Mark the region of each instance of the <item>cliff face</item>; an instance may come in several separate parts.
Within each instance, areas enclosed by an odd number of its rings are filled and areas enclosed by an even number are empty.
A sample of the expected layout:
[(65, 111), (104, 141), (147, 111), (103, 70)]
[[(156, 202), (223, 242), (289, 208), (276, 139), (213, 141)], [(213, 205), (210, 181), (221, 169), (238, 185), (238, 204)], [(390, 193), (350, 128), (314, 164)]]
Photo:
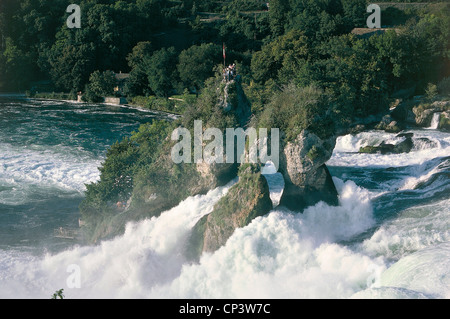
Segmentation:
[[(218, 202), (212, 213), (202, 218), (194, 227), (188, 249), (191, 258), (196, 259), (204, 252), (212, 252), (223, 246), (236, 229), (246, 226), (255, 218), (269, 213), (273, 208), (269, 187), (265, 178), (260, 171), (260, 164), (251, 164), (185, 163), (175, 164), (171, 158), (171, 150), (176, 142), (170, 140), (170, 134), (141, 154), (156, 153), (155, 159), (135, 172), (130, 197), (126, 205), (114, 206), (117, 201), (108, 205), (108, 210), (103, 213), (89, 212), (90, 219), (85, 220), (88, 225), (91, 241), (107, 238), (123, 233), (126, 223), (158, 216), (163, 212), (177, 205), (187, 197), (205, 193), (213, 188), (224, 185), (239, 175), (239, 182), (229, 190), (228, 194)], [(335, 143), (335, 137), (324, 139), (307, 130), (302, 130), (294, 140), (285, 144), (281, 140), (280, 167), (285, 183), (285, 188), (279, 204), (299, 213), (306, 207), (321, 201), (338, 205), (337, 193), (330, 174), (325, 164), (331, 156)], [(206, 112), (210, 117), (204, 122), (204, 129), (218, 124), (246, 128), (251, 115), (250, 104), (247, 100), (238, 79), (231, 81), (223, 82), (220, 90), (212, 89), (209, 101), (216, 101), (214, 112)], [(223, 118), (234, 119), (230, 122), (222, 123)], [(145, 162), (141, 157), (137, 161)]]
[(324, 140), (307, 130), (303, 130), (293, 142), (288, 142), (280, 156), (280, 170), (285, 180), (285, 188), (281, 199), (280, 204), (294, 211), (300, 211), (309, 206), (314, 205), (320, 201), (324, 201), (331, 205), (338, 205), (337, 191), (333, 182), (330, 174), (325, 164), (331, 157), (336, 141), (335, 136)]
[(203, 252), (213, 252), (222, 247), (237, 228), (245, 227), (256, 217), (265, 215), (273, 208), (268, 185), (266, 180), (256, 166), (247, 165), (245, 169), (241, 169), (239, 176), (239, 182), (231, 188), (227, 194), (215, 206), (213, 212), (203, 217), (194, 227), (188, 247), (188, 255), (190, 259), (198, 259)]

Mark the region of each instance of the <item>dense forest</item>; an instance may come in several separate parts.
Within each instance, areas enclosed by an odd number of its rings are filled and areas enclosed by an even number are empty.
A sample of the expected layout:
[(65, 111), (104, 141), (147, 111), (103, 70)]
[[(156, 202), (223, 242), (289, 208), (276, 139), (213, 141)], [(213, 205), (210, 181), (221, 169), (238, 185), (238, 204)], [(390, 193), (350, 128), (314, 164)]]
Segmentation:
[(363, 39), (350, 33), (355, 27), (365, 27), (367, 16), (367, 0), (336, 0), (316, 1), (312, 0), (270, 1), (247, 0), (205, 1), (134, 0), (130, 1), (100, 0), (80, 0), (82, 26), (78, 29), (68, 29), (66, 7), (73, 1), (57, 0), (1, 0), (0, 5), (0, 91), (24, 91), (36, 87), (42, 90), (69, 92), (85, 91), (93, 101), (95, 96), (111, 94), (111, 71), (130, 73), (123, 92), (127, 96), (157, 96), (164, 97), (189, 91), (198, 93), (222, 61), (222, 44), (227, 46), (227, 63), (237, 63), (256, 111), (262, 108), (274, 91), (291, 82), (298, 86), (314, 85), (330, 92), (337, 102), (344, 99), (346, 105), (363, 115), (377, 110), (384, 105), (384, 99), (396, 91), (416, 86), (416, 93), (421, 93), (429, 83), (436, 83), (449, 74), (449, 47), (450, 29), (449, 4), (435, 3), (428, 6), (412, 5), (398, 8), (394, 6), (382, 7), (382, 25), (393, 29), (380, 36)]

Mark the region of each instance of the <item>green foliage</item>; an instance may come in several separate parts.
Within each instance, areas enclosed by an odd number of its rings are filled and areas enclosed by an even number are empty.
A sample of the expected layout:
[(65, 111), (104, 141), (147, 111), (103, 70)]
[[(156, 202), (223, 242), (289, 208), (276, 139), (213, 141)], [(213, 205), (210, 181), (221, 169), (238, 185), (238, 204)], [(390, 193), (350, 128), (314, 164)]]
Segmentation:
[(75, 92), (67, 93), (61, 93), (63, 92), (55, 93), (57, 92), (45, 93), (41, 92), (39, 93), (33, 94), (30, 92), (28, 96), (29, 97), (46, 99), (63, 100), (77, 100), (77, 94), (76, 96)]
[(130, 99), (129, 102), (131, 105), (135, 105), (141, 107), (151, 110), (155, 110), (160, 111), (179, 114), (183, 113), (187, 103), (168, 99), (166, 98), (161, 98), (154, 96), (150, 96), (146, 97), (142, 96), (137, 96)]
[(152, 93), (149, 85), (148, 78), (145, 61), (150, 57), (154, 49), (152, 44), (148, 41), (144, 41), (138, 43), (133, 49), (131, 53), (127, 57), (128, 64), (130, 69), (130, 77), (126, 81), (125, 85), (124, 92), (128, 97), (132, 97), (140, 95), (147, 95)]
[[(292, 10), (290, 10), (288, 19), (289, 23), (288, 30), (302, 30), (307, 37), (310, 43), (316, 45), (328, 39), (333, 36), (340, 35), (349, 32), (355, 26), (351, 23), (360, 23), (356, 18), (356, 11), (363, 9), (359, 14), (364, 16), (365, 8), (362, 7), (362, 3), (358, 1), (351, 3), (345, 2), (345, 6), (338, 0), (325, 0), (321, 1), (309, 0), (304, 0), (300, 1), (292, 1)], [(347, 20), (343, 15), (348, 13)]]
[(280, 82), (286, 84), (292, 79), (308, 58), (309, 54), (307, 40), (302, 31), (292, 30), (264, 46), (261, 51), (255, 53), (252, 59), (251, 66), (253, 77), (257, 82), (264, 83), (271, 79), (276, 79)]
[(441, 129), (450, 132), (450, 118), (446, 116), (443, 114), (442, 113), (439, 119), (439, 129)]
[(312, 86), (302, 88), (291, 84), (283, 89), (280, 93), (274, 95), (271, 101), (265, 108), (259, 120), (258, 126), (262, 128), (279, 128), (285, 135), (287, 141), (292, 141), (300, 134), (302, 130), (307, 129), (322, 138), (326, 138), (332, 136), (334, 132), (333, 122), (330, 116), (329, 100), (325, 93), (321, 90)]
[(178, 58), (174, 48), (164, 49), (154, 52), (150, 58), (145, 60), (145, 65), (148, 79), (149, 87), (157, 96), (167, 97), (173, 92), (175, 84), (177, 81), (176, 65)]
[(265, 106), (269, 102), (271, 98), (274, 93), (279, 91), (278, 87), (273, 79), (270, 79), (263, 84), (252, 81), (248, 84), (244, 83), (242, 85), (244, 92), (246, 96), (250, 102), (252, 110), (253, 117), (259, 117), (260, 113), (264, 110)]
[(446, 77), (439, 82), (437, 86), (438, 90), (439, 93), (443, 95), (450, 95), (450, 77)]
[(89, 81), (89, 89), (91, 93), (97, 96), (101, 97), (112, 96), (114, 93), (114, 88), (116, 85), (116, 80), (114, 72), (110, 71), (106, 71), (102, 72), (96, 71), (91, 74)]
[(430, 83), (429, 83), (425, 92), (426, 99), (430, 101), (431, 101), (435, 100), (438, 95), (438, 89), (436, 84)]
[(321, 154), (321, 152), (314, 144), (309, 151), (308, 150), (307, 156), (310, 160), (314, 161), (317, 158), (321, 156), (323, 156), (323, 154)]
[(178, 69), (180, 78), (186, 87), (191, 88), (198, 92), (204, 85), (205, 80), (214, 75), (214, 69), (216, 65), (221, 63), (221, 55), (222, 49), (220, 46), (210, 43), (208, 44), (195, 45), (181, 52), (179, 56), (179, 60)]
[(241, 11), (250, 11), (267, 10), (267, 7), (265, 3), (259, 0), (232, 0), (225, 4), (222, 10), (225, 13), (231, 12), (238, 9)]
[[(196, 101), (195, 104), (188, 105), (181, 120), (183, 126), (189, 129), (193, 129), (195, 120), (202, 119), (204, 127), (214, 127), (223, 130), (227, 128), (233, 128), (238, 127), (238, 120), (233, 112), (226, 112), (218, 102), (221, 97), (220, 95), (223, 94), (220, 89), (221, 85), (223, 85), (221, 73), (217, 73), (216, 77), (209, 78), (205, 83), (205, 86), (201, 94)], [(235, 93), (229, 92), (230, 95)]]
[(53, 294), (51, 299), (64, 299), (64, 293), (63, 295), (64, 289), (59, 289), (61, 290), (58, 290)]
[(269, 18), (270, 24), (270, 28), (273, 35), (278, 36), (283, 35), (285, 28), (286, 18), (291, 8), (288, 1), (282, 0), (274, 0), (270, 2)]
[(172, 124), (165, 121), (155, 121), (154, 123), (141, 126), (138, 132), (136, 132), (130, 137), (126, 137), (122, 141), (114, 143), (107, 152), (106, 158), (100, 169), (101, 174), (98, 182), (87, 185), (86, 197), (80, 207), (83, 214), (89, 215), (95, 212), (106, 212), (110, 211), (111, 207), (119, 201), (123, 202), (128, 200), (131, 196), (134, 185), (134, 180), (142, 168), (152, 163), (159, 155), (158, 149), (169, 133)]
[(367, 5), (367, 0), (341, 0), (342, 8), (346, 26), (348, 26), (347, 30), (356, 27), (365, 27), (366, 21), (365, 16), (361, 13), (366, 11)]
[(5, 47), (3, 52), (0, 51), (0, 69), (2, 72), (2, 86), (6, 89), (25, 89), (33, 78), (32, 75), (32, 64), (30, 60), (31, 59), (30, 55), (22, 51), (14, 42), (12, 38), (6, 38), (5, 43)]

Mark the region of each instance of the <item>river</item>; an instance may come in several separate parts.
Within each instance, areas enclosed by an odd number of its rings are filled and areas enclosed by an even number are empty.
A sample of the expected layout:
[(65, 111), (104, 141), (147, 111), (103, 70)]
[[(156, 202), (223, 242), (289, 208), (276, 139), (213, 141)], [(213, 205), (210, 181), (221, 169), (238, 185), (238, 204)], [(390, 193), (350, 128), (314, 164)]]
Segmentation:
[[(141, 110), (115, 106), (80, 104), (66, 102), (0, 98), (0, 298), (49, 298), (56, 290), (64, 289), (65, 298), (450, 298), (450, 134), (433, 129), (408, 131), (413, 133), (414, 148), (410, 153), (389, 155), (357, 153), (360, 147), (386, 142), (399, 143), (405, 138), (395, 134), (373, 131), (340, 137), (328, 165), (339, 193), (340, 206), (334, 208), (322, 203), (305, 210), (303, 214), (295, 214), (278, 205), (266, 216), (256, 218), (246, 227), (237, 230), (224, 246), (213, 254), (204, 254), (198, 264), (191, 264), (184, 259), (182, 249), (191, 229), (200, 218), (211, 211), (214, 205), (228, 190), (232, 184), (212, 190), (207, 194), (188, 198), (179, 205), (155, 218), (128, 225), (125, 234), (95, 245), (53, 237), (53, 230), (59, 227), (77, 228), (79, 215), (78, 207), (84, 196), (85, 184), (98, 180), (100, 167), (109, 145), (136, 130), (140, 124), (154, 120), (156, 115)], [(282, 189), (282, 178), (268, 175), (273, 199), (276, 203)]]

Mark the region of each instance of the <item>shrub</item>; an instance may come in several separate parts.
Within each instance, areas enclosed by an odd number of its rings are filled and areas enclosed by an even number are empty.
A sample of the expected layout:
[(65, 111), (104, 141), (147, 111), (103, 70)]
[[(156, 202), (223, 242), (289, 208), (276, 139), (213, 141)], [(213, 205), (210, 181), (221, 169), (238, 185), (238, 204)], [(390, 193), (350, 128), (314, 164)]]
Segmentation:
[(438, 89), (436, 85), (432, 83), (429, 83), (426, 89), (425, 93), (426, 97), (429, 101), (433, 101), (438, 95)]
[(443, 95), (450, 95), (450, 77), (447, 77), (443, 79), (438, 83), (437, 88), (438, 92)]
[(328, 99), (325, 93), (320, 89), (313, 86), (305, 87), (300, 87), (290, 84), (282, 92), (274, 94), (270, 103), (265, 108), (260, 117), (258, 125), (261, 128), (278, 128), (285, 134), (287, 141), (292, 141), (300, 134), (302, 130), (307, 129), (314, 133), (321, 138), (326, 138), (334, 135), (334, 124), (329, 115)]

